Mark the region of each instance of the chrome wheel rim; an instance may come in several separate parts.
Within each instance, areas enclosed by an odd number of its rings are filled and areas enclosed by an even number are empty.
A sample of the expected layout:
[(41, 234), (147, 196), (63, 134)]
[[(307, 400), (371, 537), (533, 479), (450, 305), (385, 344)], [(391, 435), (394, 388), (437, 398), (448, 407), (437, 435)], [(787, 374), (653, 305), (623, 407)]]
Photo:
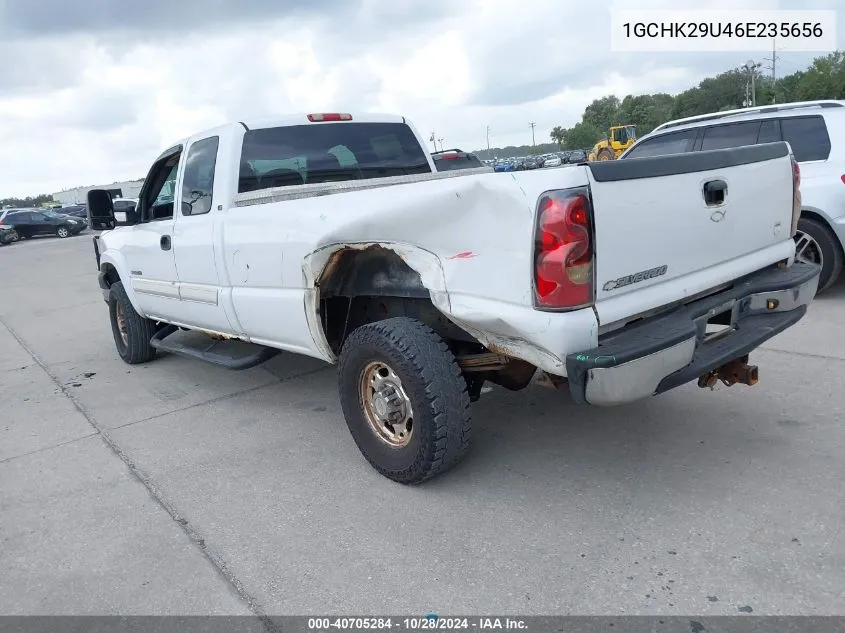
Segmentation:
[(796, 245), (795, 254), (795, 260), (804, 263), (810, 263), (823, 266), (823, 257), (821, 249), (818, 243), (808, 234), (799, 230), (794, 237)]
[(361, 373), (360, 382), (361, 403), (365, 419), (373, 432), (381, 441), (394, 448), (402, 448), (410, 442), (413, 432), (413, 412), (410, 399), (405, 391), (401, 380), (391, 367), (379, 360), (368, 364)]
[(65, 228), (60, 228), (59, 227), (58, 232), (59, 237), (67, 237), (68, 233), (69, 234), (67, 229)]
[(115, 315), (119, 336), (124, 346), (128, 346), (128, 329), (127, 327), (125, 313), (120, 303), (119, 302), (115, 304)]

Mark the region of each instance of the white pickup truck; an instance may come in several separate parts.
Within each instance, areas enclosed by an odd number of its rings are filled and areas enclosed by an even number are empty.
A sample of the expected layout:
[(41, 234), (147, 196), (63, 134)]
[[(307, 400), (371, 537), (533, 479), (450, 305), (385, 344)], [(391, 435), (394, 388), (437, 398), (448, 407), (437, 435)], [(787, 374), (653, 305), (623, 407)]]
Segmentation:
[(471, 428), (470, 405), (487, 381), (517, 391), (538, 377), (549, 386), (566, 386), (577, 403), (615, 405), (648, 397), (697, 379), (700, 386), (757, 382), (757, 369), (747, 364), (749, 351), (802, 319), (817, 289), (819, 267), (794, 261), (794, 234), (800, 208), (800, 173), (786, 142), (672, 156), (603, 162), (503, 175), (486, 168), (438, 172), (417, 130), (404, 117), (328, 113), (233, 123), (185, 139), (160, 154), (149, 171), (135, 207), (118, 223), (107, 191), (91, 191), (88, 202), (91, 227), (105, 229), (94, 241), (97, 266), (118, 353), (127, 364), (151, 361), (159, 350), (186, 355), (235, 369), (255, 366), (282, 350), (338, 363), (340, 399), (346, 422), (361, 452), (380, 473), (401, 483), (418, 483), (454, 465), (468, 449)]

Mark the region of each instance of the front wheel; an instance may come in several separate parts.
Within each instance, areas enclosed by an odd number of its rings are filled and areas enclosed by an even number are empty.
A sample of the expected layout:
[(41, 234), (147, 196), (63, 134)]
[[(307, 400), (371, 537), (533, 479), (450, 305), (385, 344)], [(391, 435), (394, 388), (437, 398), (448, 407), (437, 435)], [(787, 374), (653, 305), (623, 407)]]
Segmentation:
[(150, 361), (156, 356), (156, 349), (149, 343), (156, 332), (155, 322), (139, 315), (135, 310), (121, 282), (115, 282), (110, 288), (108, 305), (113, 336), (118, 353), (123, 361), (129, 364), (136, 364)]
[(803, 217), (799, 219), (797, 232), (795, 236), (796, 246), (796, 260), (818, 264), (821, 268), (818, 285), (818, 293), (824, 291), (836, 282), (843, 268), (843, 254), (837, 238), (828, 228), (818, 221), (810, 218)]
[(454, 357), (441, 337), (420, 321), (402, 316), (362, 326), (353, 331), (344, 344), (340, 355), (338, 375), (341, 405), (349, 429), (358, 448), (373, 467), (385, 477), (402, 484), (417, 484), (447, 470), (459, 462), (469, 447), (471, 429), (470, 402), (465, 381)]
[(614, 160), (615, 156), (612, 150), (604, 148), (598, 153), (597, 158), (599, 161), (603, 161)]
[(70, 233), (69, 229), (65, 226), (59, 226), (56, 230), (56, 235), (60, 238), (65, 238), (69, 237)]

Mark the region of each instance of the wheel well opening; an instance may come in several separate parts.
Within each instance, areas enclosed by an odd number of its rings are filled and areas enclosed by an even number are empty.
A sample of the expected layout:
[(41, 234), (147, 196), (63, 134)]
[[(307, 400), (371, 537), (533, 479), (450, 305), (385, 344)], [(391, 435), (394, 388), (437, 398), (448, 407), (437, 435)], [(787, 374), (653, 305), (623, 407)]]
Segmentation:
[(116, 268), (110, 264), (103, 264), (101, 271), (103, 274), (103, 278), (109, 288), (116, 282), (120, 281), (120, 277)]
[(374, 245), (363, 249), (343, 248), (332, 256), (318, 280), (320, 321), (326, 339), (334, 353), (338, 355), (347, 337), (357, 328), (363, 325), (395, 317), (409, 317), (425, 323), (441, 337), (456, 357), (471, 390), (477, 390), (487, 380), (514, 390), (523, 389), (533, 377), (536, 367), (518, 359), (505, 357), (488, 349), (474, 337), (448, 319), (434, 304), (418, 273), (395, 252), (383, 246)]
[(812, 210), (804, 209), (801, 212), (801, 217), (804, 218), (815, 221), (824, 227), (832, 235), (834, 244), (839, 248), (840, 253), (845, 254), (845, 250), (839, 240), (826, 218), (818, 212)]
[(347, 336), (358, 327), (365, 324), (399, 316), (415, 318), (425, 323), (448, 341), (453, 340), (475, 341), (472, 337), (448, 320), (433, 304), (429, 292), (424, 285), (419, 274), (394, 251), (380, 245), (373, 245), (363, 249), (345, 248), (332, 255), (317, 283), (320, 294), (320, 318), (325, 336), (334, 353), (338, 354)]
[(812, 210), (804, 209), (801, 212), (801, 217), (816, 221), (823, 225), (826, 228), (830, 229), (829, 225), (825, 218), (820, 214)]

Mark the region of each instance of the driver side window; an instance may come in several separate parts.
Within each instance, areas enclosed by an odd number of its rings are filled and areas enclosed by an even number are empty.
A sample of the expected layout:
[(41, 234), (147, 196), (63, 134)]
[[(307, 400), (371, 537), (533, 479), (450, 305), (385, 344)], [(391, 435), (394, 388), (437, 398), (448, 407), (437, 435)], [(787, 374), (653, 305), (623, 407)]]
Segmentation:
[(145, 181), (138, 207), (144, 222), (170, 219), (173, 217), (174, 203), (174, 194), (179, 162), (181, 152), (163, 158), (156, 162), (151, 169)]
[(169, 170), (162, 186), (153, 204), (154, 216), (155, 219), (163, 219), (172, 217), (173, 213), (174, 194), (178, 168), (178, 158)]

